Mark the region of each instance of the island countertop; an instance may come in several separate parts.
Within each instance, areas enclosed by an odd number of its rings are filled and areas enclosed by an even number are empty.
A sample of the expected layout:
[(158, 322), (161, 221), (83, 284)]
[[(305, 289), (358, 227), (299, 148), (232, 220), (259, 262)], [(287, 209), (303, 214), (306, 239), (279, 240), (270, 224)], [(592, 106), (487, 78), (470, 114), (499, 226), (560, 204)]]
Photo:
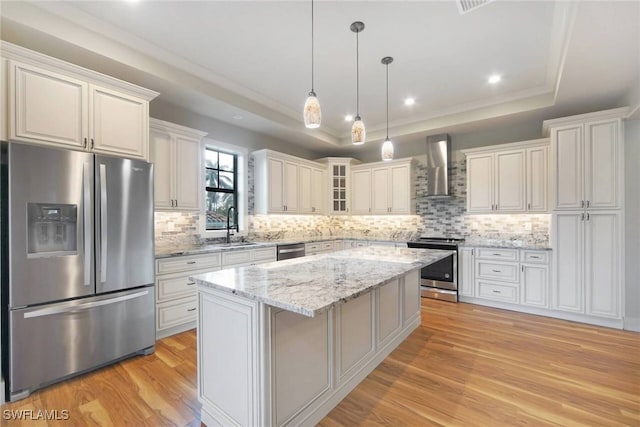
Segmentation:
[(390, 282), (414, 270), (419, 269), (446, 257), (456, 251), (381, 247), (364, 247), (325, 254), (299, 258), (254, 266), (233, 268), (191, 276), (198, 286), (209, 287), (229, 292), (243, 297), (306, 316), (313, 317), (325, 311), (335, 304), (353, 299), (370, 290)]

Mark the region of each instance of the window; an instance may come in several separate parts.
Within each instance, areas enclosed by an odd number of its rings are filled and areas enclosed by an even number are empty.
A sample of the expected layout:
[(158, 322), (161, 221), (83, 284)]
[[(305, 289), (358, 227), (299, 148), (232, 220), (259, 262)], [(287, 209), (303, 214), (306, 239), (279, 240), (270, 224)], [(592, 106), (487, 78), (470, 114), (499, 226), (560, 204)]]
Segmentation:
[(236, 209), (234, 214), (230, 217), (230, 223), (235, 229), (238, 210), (238, 156), (233, 154), (206, 147), (205, 151), (206, 195), (205, 203), (206, 225), (206, 230), (225, 230), (227, 227), (227, 211), (232, 207)]

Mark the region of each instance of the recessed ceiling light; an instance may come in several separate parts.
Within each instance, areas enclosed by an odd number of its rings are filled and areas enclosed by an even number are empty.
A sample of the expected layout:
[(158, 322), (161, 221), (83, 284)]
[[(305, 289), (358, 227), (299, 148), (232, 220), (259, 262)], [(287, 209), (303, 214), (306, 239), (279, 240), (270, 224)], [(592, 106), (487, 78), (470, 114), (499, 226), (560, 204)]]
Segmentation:
[(239, 115), (233, 115), (232, 118), (236, 120), (242, 120), (243, 118), (243, 116)]
[(353, 115), (347, 114), (349, 115), (345, 115), (344, 119), (346, 122), (350, 122), (353, 121), (354, 118)]
[(415, 104), (415, 98), (409, 97), (405, 99), (404, 102), (405, 105), (410, 106)]
[(495, 84), (501, 81), (501, 75), (497, 74), (493, 74), (495, 75), (491, 75), (488, 80), (488, 83), (493, 84)]

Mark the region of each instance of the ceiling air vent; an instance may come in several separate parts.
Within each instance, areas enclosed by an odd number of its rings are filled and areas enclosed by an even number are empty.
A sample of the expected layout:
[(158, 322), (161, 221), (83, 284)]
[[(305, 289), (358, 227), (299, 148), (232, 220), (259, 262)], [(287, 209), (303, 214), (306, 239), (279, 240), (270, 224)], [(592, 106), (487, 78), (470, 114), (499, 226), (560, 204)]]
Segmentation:
[(460, 14), (464, 14), (476, 9), (489, 3), (494, 0), (457, 0), (456, 4), (457, 3)]

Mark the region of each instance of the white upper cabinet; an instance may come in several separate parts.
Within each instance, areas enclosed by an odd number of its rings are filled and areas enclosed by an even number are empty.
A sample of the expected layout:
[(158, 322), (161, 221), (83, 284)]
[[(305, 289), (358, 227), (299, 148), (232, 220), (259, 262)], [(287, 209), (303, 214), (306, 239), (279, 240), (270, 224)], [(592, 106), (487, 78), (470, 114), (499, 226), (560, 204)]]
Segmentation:
[(2, 43), (2, 56), (6, 61), (8, 80), (7, 86), (8, 98), (8, 135), (9, 140), (74, 149), (130, 158), (149, 159), (148, 108), (149, 101), (158, 95), (157, 93), (11, 44)]
[(326, 173), (324, 169), (318, 168), (312, 168), (311, 173), (311, 191), (312, 213), (322, 214), (326, 213), (327, 208), (326, 197)]
[(482, 155), (471, 155), (467, 156), (467, 211), (473, 213), (481, 213), (490, 212), (494, 211), (493, 194), (494, 189), (493, 182), (493, 176), (494, 158), (493, 154), (486, 154)]
[(525, 171), (525, 150), (508, 151), (500, 152), (495, 154), (495, 197), (495, 211), (507, 211), (516, 212), (525, 211), (526, 207), (525, 205), (526, 191), (525, 180), (526, 176)]
[(91, 85), (89, 92), (89, 131), (91, 148), (94, 152), (99, 153), (146, 159), (148, 158), (148, 102), (143, 99), (93, 85)]
[(205, 192), (201, 178), (204, 172), (201, 160), (201, 141), (206, 133), (171, 123), (158, 120), (150, 119), (151, 160), (154, 165), (154, 202), (156, 210), (179, 210), (196, 211), (200, 210), (201, 193)]
[(547, 177), (548, 171), (548, 140), (544, 139), (479, 148), (465, 151), (467, 159), (467, 212), (472, 213), (498, 213), (543, 212), (547, 210), (548, 181)]
[(352, 193), (351, 170), (352, 165), (359, 163), (357, 160), (350, 158), (328, 157), (315, 160), (320, 164), (326, 165), (327, 169), (327, 173), (325, 179), (328, 185), (325, 184), (325, 198), (328, 202), (325, 211), (332, 215), (348, 215), (350, 211)]
[(9, 67), (10, 82), (9, 87), (12, 100), (9, 110), (10, 114), (10, 139), (15, 140), (46, 143), (82, 149), (86, 147), (88, 140), (88, 105), (86, 101), (88, 96), (88, 86), (86, 82), (30, 65), (10, 62)]
[(393, 161), (359, 165), (352, 168), (352, 213), (357, 214), (413, 214), (413, 198), (415, 190), (412, 178), (412, 159), (401, 159)]
[(371, 214), (371, 191), (372, 187), (371, 182), (371, 169), (364, 169), (362, 170), (354, 170), (352, 173), (351, 185), (352, 199), (352, 214)]
[(255, 208), (257, 214), (283, 213), (294, 214), (320, 214), (325, 212), (326, 179), (323, 165), (313, 162), (269, 150), (260, 150), (251, 154), (254, 158)]
[(553, 210), (592, 209), (622, 209), (622, 199), (621, 184), (623, 177), (623, 159), (621, 135), (621, 120), (627, 108), (618, 109), (546, 121), (543, 128), (551, 135), (552, 159)]
[(546, 212), (548, 208), (547, 199), (548, 201), (548, 147), (542, 147), (530, 148), (526, 150), (526, 169), (527, 173), (526, 178), (526, 188), (527, 211), (532, 212)]

